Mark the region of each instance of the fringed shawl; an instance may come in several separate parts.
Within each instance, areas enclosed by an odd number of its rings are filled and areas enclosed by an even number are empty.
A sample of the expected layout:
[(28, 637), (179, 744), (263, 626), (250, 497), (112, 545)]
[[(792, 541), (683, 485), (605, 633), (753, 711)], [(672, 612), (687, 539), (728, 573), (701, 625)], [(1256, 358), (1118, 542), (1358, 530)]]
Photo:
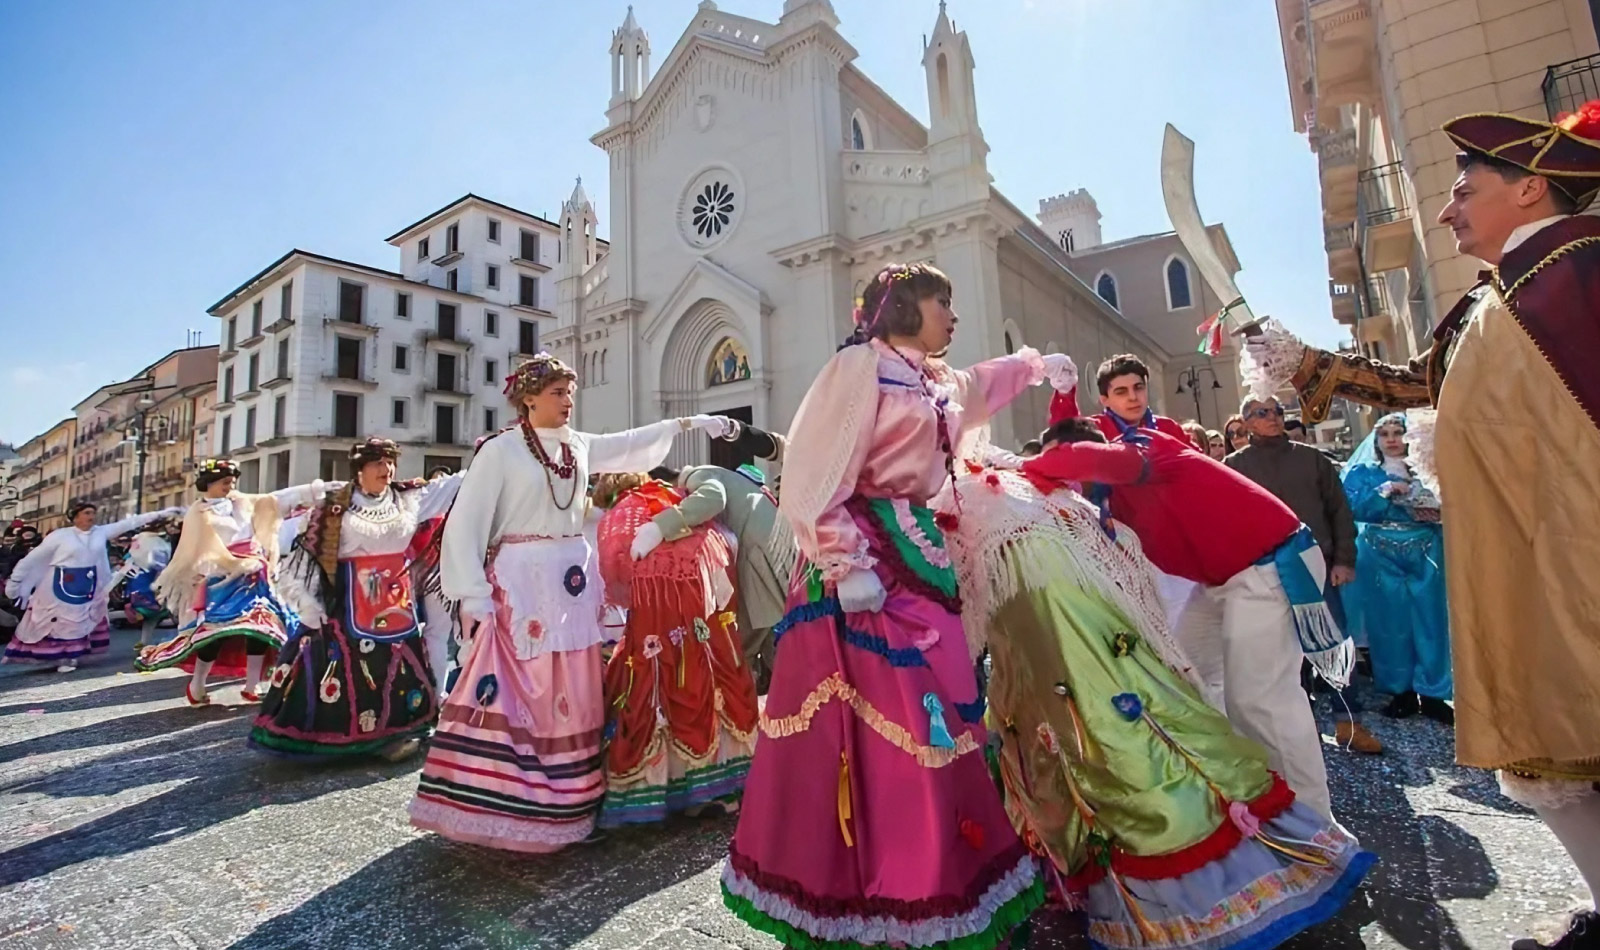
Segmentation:
[(262, 548), (265, 564), (252, 556), (239, 557), (230, 552), (213, 525), (206, 498), (191, 504), (185, 516), (181, 537), (172, 558), (152, 586), (152, 592), (175, 616), (192, 605), (195, 592), (208, 577), (232, 578), (263, 568), (270, 579), (273, 575), (278, 556), (278, 534), (282, 519), (276, 499), (270, 494), (255, 495), (233, 492), (226, 496), (233, 504), (236, 518), (251, 525), (255, 541)]

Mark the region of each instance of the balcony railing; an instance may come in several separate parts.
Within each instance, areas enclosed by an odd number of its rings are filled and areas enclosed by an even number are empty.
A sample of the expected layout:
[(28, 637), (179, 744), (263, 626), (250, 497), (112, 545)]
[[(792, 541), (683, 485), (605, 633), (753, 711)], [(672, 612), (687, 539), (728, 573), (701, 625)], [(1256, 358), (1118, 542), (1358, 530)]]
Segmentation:
[(1408, 218), (1411, 212), (1404, 181), (1404, 171), (1401, 163), (1396, 162), (1365, 170), (1360, 176), (1360, 217), (1366, 227), (1372, 227)]
[(1553, 121), (1560, 113), (1573, 111), (1586, 102), (1600, 97), (1600, 54), (1595, 54), (1548, 67), (1542, 86), (1548, 116)]

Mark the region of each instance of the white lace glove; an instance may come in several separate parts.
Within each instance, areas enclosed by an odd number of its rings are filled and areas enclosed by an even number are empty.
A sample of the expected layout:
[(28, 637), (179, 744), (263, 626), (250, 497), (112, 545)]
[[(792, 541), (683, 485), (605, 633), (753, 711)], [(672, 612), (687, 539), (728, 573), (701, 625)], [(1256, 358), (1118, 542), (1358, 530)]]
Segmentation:
[(887, 594), (881, 582), (873, 571), (855, 567), (837, 583), (837, 594), (841, 607), (845, 613), (879, 612), (885, 603)]
[(685, 431), (696, 430), (704, 430), (711, 438), (724, 438), (733, 431), (733, 420), (720, 416), (702, 414), (679, 420)]
[(664, 540), (660, 527), (652, 521), (642, 525), (636, 533), (630, 551), (633, 560), (640, 560), (658, 547)]
[(1277, 320), (1269, 318), (1260, 324), (1262, 333), (1246, 338), (1240, 356), (1241, 377), (1251, 397), (1263, 400), (1272, 396), (1287, 383), (1300, 366), (1307, 348), (1303, 341), (1290, 332)]
[(1045, 378), (1056, 392), (1068, 392), (1078, 384), (1078, 369), (1069, 355), (1061, 353), (1052, 353), (1042, 356), (1045, 367)]

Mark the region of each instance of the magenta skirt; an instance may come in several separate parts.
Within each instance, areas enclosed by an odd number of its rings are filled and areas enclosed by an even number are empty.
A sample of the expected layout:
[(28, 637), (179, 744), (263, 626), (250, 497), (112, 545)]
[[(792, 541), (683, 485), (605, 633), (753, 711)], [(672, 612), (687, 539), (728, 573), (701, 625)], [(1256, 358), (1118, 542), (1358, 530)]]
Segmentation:
[(880, 613), (846, 614), (813, 568), (802, 563), (790, 587), (786, 616), (775, 629), (775, 669), (744, 794), (744, 806), (722, 880), (725, 904), (744, 921), (790, 945), (942, 947), (955, 943), (973, 950), (997, 946), (1044, 901), (1036, 862), (1013, 830), (985, 764), (981, 701), (962, 629), (955, 578), (930, 511), (900, 501), (856, 499), (847, 506), (869, 542), (889, 598)]

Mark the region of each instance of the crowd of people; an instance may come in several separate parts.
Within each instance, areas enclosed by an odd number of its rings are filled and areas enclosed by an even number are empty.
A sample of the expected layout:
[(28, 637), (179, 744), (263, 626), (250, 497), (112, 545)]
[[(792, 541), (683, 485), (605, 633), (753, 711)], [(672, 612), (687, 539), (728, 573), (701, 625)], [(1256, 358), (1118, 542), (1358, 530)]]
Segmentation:
[[(1104, 361), (1085, 400), (1072, 359), (1029, 349), (958, 370), (943, 361), (957, 328), (950, 280), (932, 264), (887, 264), (865, 287), (853, 333), (818, 375), (785, 435), (705, 414), (602, 435), (571, 429), (576, 373), (549, 353), (523, 362), (505, 388), (518, 422), (481, 441), (466, 471), (397, 481), (398, 445), (375, 437), (350, 447), (348, 479), (248, 495), (227, 458), (197, 466), (194, 504), (98, 526), (89, 504), (44, 539), (18, 531), (0, 560), (17, 620), (4, 659), (52, 662), (63, 674), (108, 643), (109, 540), (131, 532), (128, 607), (143, 625), (137, 669), (187, 668), (186, 702), (209, 704), (212, 675), (243, 675), (242, 699), (261, 704), (248, 740), (260, 752), (309, 761), (425, 755), (409, 814), (415, 827), (488, 848), (548, 854), (674, 814), (739, 816), (720, 884), (729, 911), (790, 947), (978, 950), (1023, 944), (1031, 915), (1048, 901), (1082, 912), (1096, 947), (1265, 950), (1338, 914), (1376, 861), (1336, 819), (1309, 689), (1333, 692), (1337, 743), (1359, 753), (1382, 753), (1348, 687), (1358, 666), (1391, 698), (1380, 712), (1457, 724), (1462, 762), (1500, 770), (1506, 793), (1535, 807), (1593, 886), (1600, 882), (1600, 732), (1592, 712), (1596, 586), (1580, 553), (1596, 548), (1597, 492), (1571, 483), (1600, 462), (1600, 389), (1578, 368), (1600, 351), (1594, 291), (1600, 224), (1573, 215), (1600, 189), (1600, 144), (1523, 155), (1527, 119), (1468, 117), (1449, 127), (1464, 156), (1447, 221), (1496, 274), (1446, 322), (1426, 363), (1407, 370), (1310, 349), (1274, 324), (1246, 342), (1252, 395), (1220, 432), (1176, 423), (1150, 408), (1148, 366), (1128, 354)], [(1313, 422), (1334, 394), (1402, 411), (1390, 412), (1342, 467), (1289, 432), (1277, 385), (1292, 385)], [(990, 443), (988, 422), (1030, 386), (1052, 387), (1048, 428), (1014, 454)], [(676, 439), (699, 430), (765, 465), (665, 467)], [(1581, 914), (1560, 947), (1596, 947), (1600, 922)], [(1549, 709), (1558, 674), (1576, 702)], [(1532, 123), (1558, 146), (1572, 130)]]

